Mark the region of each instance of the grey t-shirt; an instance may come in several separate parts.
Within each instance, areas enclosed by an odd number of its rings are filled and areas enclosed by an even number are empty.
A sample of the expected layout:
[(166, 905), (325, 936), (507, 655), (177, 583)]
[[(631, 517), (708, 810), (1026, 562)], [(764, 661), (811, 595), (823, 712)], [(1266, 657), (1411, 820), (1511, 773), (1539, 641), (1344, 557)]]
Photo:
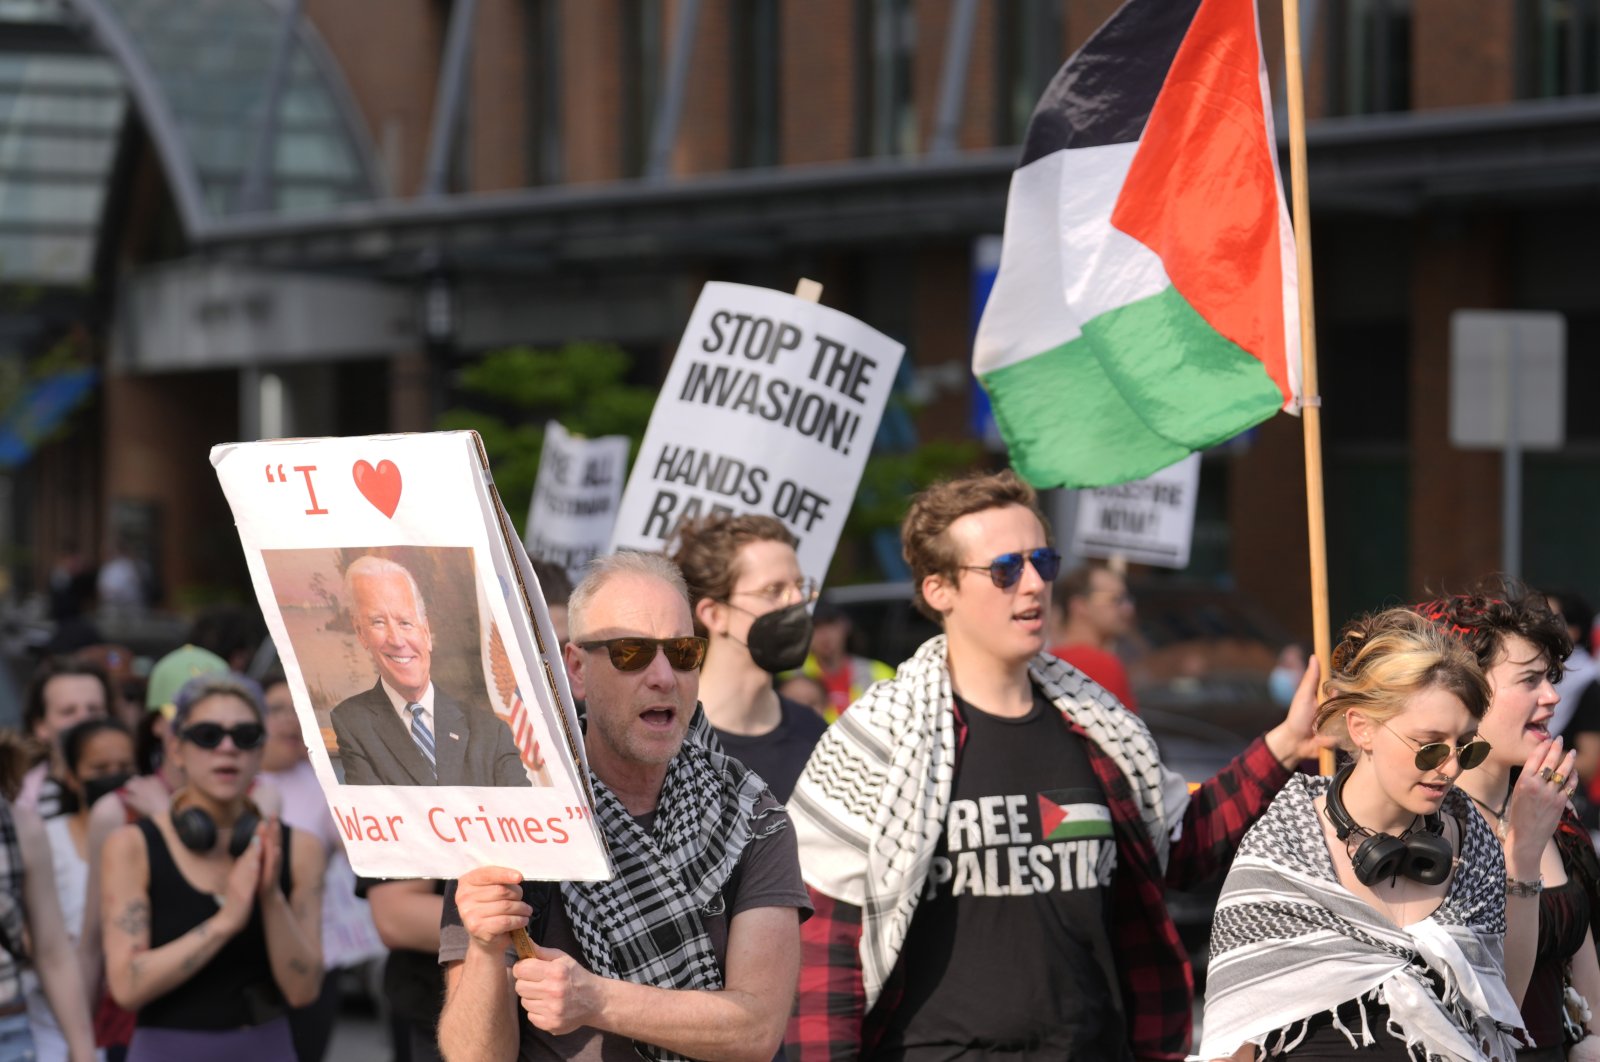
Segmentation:
[[(800, 872), (797, 844), (792, 825), (775, 833), (749, 842), (723, 890), (726, 906), (724, 915), (706, 917), (705, 925), (718, 961), (725, 971), (729, 924), (742, 911), (766, 907), (797, 908), (801, 922), (813, 912)], [(638, 1062), (639, 1057), (630, 1040), (585, 1027), (560, 1037), (538, 1029), (526, 1020), (519, 1006), (520, 1031), (519, 1062), (557, 1059), (575, 1062)], [(558, 949), (589, 968), (563, 905), (558, 882), (526, 882), (523, 886), (524, 901), (534, 910), (528, 927), (530, 935), (544, 947)], [(446, 887), (441, 928), (440, 964), (463, 960), (469, 943), (455, 903), (455, 881)], [(637, 819), (646, 830), (652, 829), (654, 813)], [(777, 806), (769, 794), (758, 807), (758, 811)], [(769, 813), (763, 823), (787, 814), (780, 809)], [(515, 953), (507, 952), (507, 966), (515, 962)]]

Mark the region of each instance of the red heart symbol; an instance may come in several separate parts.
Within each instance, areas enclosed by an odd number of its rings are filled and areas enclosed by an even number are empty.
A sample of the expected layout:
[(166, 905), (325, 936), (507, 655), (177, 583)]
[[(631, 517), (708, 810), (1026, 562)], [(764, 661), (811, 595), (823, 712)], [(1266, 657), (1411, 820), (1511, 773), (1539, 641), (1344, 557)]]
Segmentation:
[(355, 484), (370, 503), (387, 517), (392, 518), (399, 504), (402, 486), (400, 471), (394, 463), (383, 459), (375, 468), (365, 460), (356, 461), (352, 471)]

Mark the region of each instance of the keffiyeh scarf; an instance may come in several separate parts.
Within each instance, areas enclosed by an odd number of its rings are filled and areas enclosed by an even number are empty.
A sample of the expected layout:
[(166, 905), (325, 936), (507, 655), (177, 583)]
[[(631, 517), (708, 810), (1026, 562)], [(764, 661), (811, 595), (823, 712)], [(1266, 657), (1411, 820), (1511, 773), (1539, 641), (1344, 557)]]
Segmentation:
[[(643, 829), (606, 785), (591, 773), (596, 811), (616, 874), (607, 882), (561, 883), (563, 904), (591, 970), (603, 976), (669, 989), (716, 990), (723, 987), (723, 975), (703, 919), (725, 913), (723, 888), (749, 842), (788, 827), (782, 807), (774, 803), (760, 812), (755, 809), (768, 789), (760, 777), (722, 751), (698, 707), (680, 752), (669, 764), (652, 829)], [(673, 1060), (679, 1057), (652, 1045), (635, 1043), (641, 1055), (649, 1059)]]
[[(887, 680), (876, 683), (822, 736), (790, 800), (789, 810), (801, 848), (802, 873), (808, 885), (833, 898), (862, 908), (861, 958), (867, 1009), (873, 1006), (898, 958), (922, 891), (948, 808), (956, 758), (956, 726), (944, 635), (929, 640)], [(1029, 663), (1029, 676), (1046, 698), (1117, 764), (1127, 778), (1143, 822), (1163, 867), (1170, 848), (1170, 824), (1180, 820), (1188, 797), (1181, 779), (1162, 768), (1155, 743), (1143, 723), (1079, 670), (1043, 652)]]
[[(1374, 1043), (1374, 1035), (1392, 1035), (1425, 1052), (1430, 1062), (1513, 1062), (1523, 1022), (1503, 980), (1504, 867), (1501, 845), (1458, 791), (1451, 790), (1443, 809), (1466, 826), (1451, 885), (1440, 907), (1426, 919), (1402, 928), (1346, 889), (1337, 878), (1313, 799), (1326, 792), (1332, 779), (1296, 775), (1245, 837), (1227, 878), (1213, 921), (1200, 1059), (1228, 1057), (1246, 1042), (1257, 1044), (1267, 1057), (1291, 1051), (1306, 1034), (1308, 1019), (1327, 1012), (1354, 1048)], [(1369, 999), (1388, 1005), (1388, 1029), (1374, 1029), (1365, 1012)], [(1335, 1009), (1353, 1000), (1360, 1005), (1359, 1028), (1343, 1025)]]

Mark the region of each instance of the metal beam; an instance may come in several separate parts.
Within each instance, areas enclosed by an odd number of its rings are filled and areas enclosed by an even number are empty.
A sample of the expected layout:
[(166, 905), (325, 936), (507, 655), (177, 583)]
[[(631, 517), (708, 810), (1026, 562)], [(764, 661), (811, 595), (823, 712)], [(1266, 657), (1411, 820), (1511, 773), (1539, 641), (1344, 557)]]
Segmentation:
[(437, 89), (424, 179), (420, 194), (425, 197), (443, 196), (447, 191), (449, 169), (459, 130), (465, 95), (465, 80), (468, 73), (477, 0), (453, 0)]
[(250, 162), (242, 177), (238, 197), (238, 210), (242, 213), (264, 212), (271, 209), (273, 185), (273, 172), (278, 135), (279, 114), (290, 74), (300, 12), (301, 0), (282, 0), (283, 10), (280, 34), (275, 46), (264, 105)]
[(647, 178), (660, 179), (669, 175), (672, 151), (676, 143), (689, 67), (700, 9), (700, 0), (679, 0), (671, 58), (651, 132), (651, 139), (645, 172)]
[(117, 64), (125, 77), (134, 103), (155, 145), (186, 232), (192, 240), (200, 237), (210, 220), (194, 163), (162, 88), (142, 50), (104, 0), (68, 0), (69, 4), (85, 21), (95, 39)]
[(936, 155), (950, 154), (957, 150), (960, 126), (977, 11), (977, 0), (958, 0), (953, 11), (945, 48), (935, 126), (930, 152)]
[[(1018, 157), (1014, 148), (908, 160), (884, 157), (802, 167), (742, 171), (671, 182), (641, 180), (546, 187), (419, 201), (351, 204), (315, 216), (221, 219), (201, 242), (203, 253), (241, 262), (370, 270), (374, 263), (398, 276), (413, 272), (418, 251), (432, 246), (474, 261), (520, 249), (536, 249), (549, 268), (702, 255), (717, 247), (727, 256), (774, 254), (782, 247), (845, 247), (887, 242), (966, 239), (1001, 226), (1006, 188)], [(1323, 120), (1308, 129), (1314, 207), (1387, 216), (1412, 214), (1434, 202), (1518, 202), (1600, 190), (1600, 99), (1589, 97), (1467, 109)]]

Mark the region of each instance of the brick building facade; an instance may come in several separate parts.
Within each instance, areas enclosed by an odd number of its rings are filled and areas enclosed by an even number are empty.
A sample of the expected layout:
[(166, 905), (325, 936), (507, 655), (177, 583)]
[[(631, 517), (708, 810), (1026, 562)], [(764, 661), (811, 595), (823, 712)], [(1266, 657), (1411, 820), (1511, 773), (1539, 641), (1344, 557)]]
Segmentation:
[[(701, 282), (720, 278), (787, 288), (801, 274), (824, 282), (824, 300), (904, 340), (927, 399), (916, 424), (923, 438), (970, 436), (973, 243), (1002, 229), (1006, 183), (1029, 108), (1051, 73), (1115, 8), (1114, 0), (980, 0), (974, 7), (952, 149), (935, 151), (951, 32), (966, 5), (945, 0), (304, 0), (303, 13), (344, 82), (375, 156), (378, 188), (371, 202), (221, 221), (200, 233), (179, 223), (159, 151), (135, 120), (121, 210), (108, 214), (104, 282), (115, 298), (105, 329), (115, 331), (142, 270), (173, 260), (224, 268), (372, 278), (414, 300), (446, 274), (457, 314), (451, 358), (469, 358), (498, 345), (601, 338), (664, 364)], [(1596, 70), (1565, 67), (1551, 80), (1562, 33), (1600, 31), (1531, 22), (1511, 0), (1301, 0), (1313, 28), (1307, 76), (1334, 618), (1500, 567), (1499, 456), (1452, 449), (1447, 434), (1450, 314), (1459, 307), (1557, 309), (1569, 315), (1567, 446), (1527, 458), (1524, 572), (1543, 583), (1600, 589), (1600, 417), (1587, 407), (1599, 390), (1600, 287), (1584, 281), (1586, 236), (1600, 225), (1600, 104)], [(227, 583), (239, 567), (202, 545), (228, 524), (202, 455), (252, 425), (249, 364), (149, 368), (137, 360), (114, 368), (103, 395), (94, 519), (103, 529), (118, 503), (148, 503), (163, 513), (159, 561), (172, 588)], [(1260, 600), (1288, 631), (1308, 632), (1300, 424), (1282, 416), (1206, 458), (1195, 576), (1225, 582)], [(437, 355), (418, 339), (340, 356), (303, 349), (272, 363), (293, 395), (296, 434), (425, 429), (436, 406)], [(474, 12), (460, 121), (444, 188), (425, 187), (452, 17)], [(652, 136), (673, 86), (680, 19), (696, 15), (665, 172), (649, 174)], [(1281, 80), (1281, 18), (1270, 3), (1261, 17), (1273, 80)]]

